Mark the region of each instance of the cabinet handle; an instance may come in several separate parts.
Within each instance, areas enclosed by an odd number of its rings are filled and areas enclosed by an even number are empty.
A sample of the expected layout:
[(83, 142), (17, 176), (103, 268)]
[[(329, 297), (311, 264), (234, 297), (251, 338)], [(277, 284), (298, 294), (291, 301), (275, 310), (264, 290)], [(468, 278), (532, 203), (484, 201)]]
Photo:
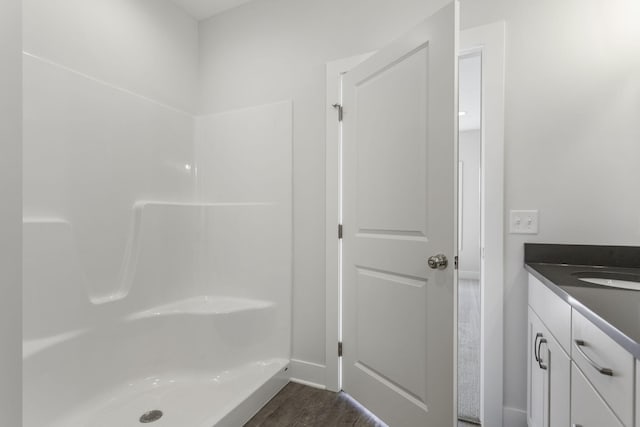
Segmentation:
[(543, 364), (543, 360), (540, 351), (542, 343), (543, 344), (547, 343), (547, 341), (545, 338), (541, 338), (539, 342), (538, 343), (537, 349), (538, 355), (538, 359), (539, 367), (544, 370), (547, 370), (547, 365)]
[(613, 371), (608, 368), (604, 368), (599, 365), (594, 361), (586, 354), (582, 348), (587, 346), (584, 340), (574, 340), (577, 349), (580, 354), (586, 359), (589, 364), (601, 374), (609, 376), (613, 376)]
[(540, 359), (539, 357), (537, 348), (538, 344), (538, 339), (542, 337), (543, 336), (542, 333), (537, 333), (535, 338), (534, 343), (533, 349), (534, 355), (536, 362), (540, 363)]
[(582, 425), (574, 423), (573, 424), (572, 422), (571, 427), (582, 427)]

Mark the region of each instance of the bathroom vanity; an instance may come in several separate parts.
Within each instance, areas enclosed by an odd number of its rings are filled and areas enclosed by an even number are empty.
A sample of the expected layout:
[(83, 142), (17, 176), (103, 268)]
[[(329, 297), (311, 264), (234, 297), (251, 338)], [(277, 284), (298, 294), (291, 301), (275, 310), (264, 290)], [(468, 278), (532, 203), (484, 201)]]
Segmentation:
[(553, 427), (557, 426), (588, 427), (640, 426), (640, 247), (532, 244), (525, 244), (525, 267), (529, 274), (527, 340), (528, 344), (527, 377), (527, 420), (529, 427)]

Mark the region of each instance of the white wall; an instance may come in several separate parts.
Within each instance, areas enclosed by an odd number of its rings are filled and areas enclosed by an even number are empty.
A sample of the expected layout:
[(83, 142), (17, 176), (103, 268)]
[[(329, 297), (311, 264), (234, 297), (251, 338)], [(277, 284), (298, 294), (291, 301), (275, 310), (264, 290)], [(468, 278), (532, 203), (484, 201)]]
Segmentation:
[(482, 57), (478, 54), (459, 58), (459, 111), (464, 113), (459, 119), (459, 208), (459, 228), (458, 232), (459, 244), (459, 277), (465, 279), (480, 279), (480, 229), (481, 221), (480, 198), (480, 174), (482, 138), (480, 130), (481, 125), (482, 87)]
[[(461, 0), (462, 28), (503, 20), (507, 22), (505, 202), (506, 209), (540, 209), (540, 235), (531, 237), (506, 236), (505, 283), (505, 406), (525, 409), (525, 357), (526, 275), (522, 267), (523, 241), (640, 244), (640, 197), (636, 187), (640, 180), (640, 151), (639, 98), (640, 80), (640, 35), (638, 2), (634, 0), (553, 1)], [(200, 41), (202, 97), (200, 107), (202, 112), (215, 112), (287, 98), (294, 99), (294, 358), (324, 364), (324, 309), (324, 114), (324, 62), (371, 51), (384, 45), (441, 6), (445, 1), (337, 1), (262, 0), (241, 7), (201, 23)]]
[(479, 278), (480, 271), (480, 181), (481, 130), (470, 130), (459, 133), (459, 155), (461, 175), (461, 215), (462, 219), (459, 232), (461, 246), (459, 250), (459, 266), (461, 278)]
[(21, 0), (0, 1), (0, 95), (0, 165), (0, 197), (2, 204), (0, 211), (0, 291), (3, 295), (0, 299), (0, 340), (2, 344), (0, 357), (0, 425), (13, 426), (21, 425), (21, 265), (21, 146), (21, 58), (20, 54), (21, 38)]
[(198, 41), (196, 21), (172, 2), (164, 0), (23, 0), (24, 51), (49, 60), (95, 78), (185, 111), (193, 112), (197, 81)]

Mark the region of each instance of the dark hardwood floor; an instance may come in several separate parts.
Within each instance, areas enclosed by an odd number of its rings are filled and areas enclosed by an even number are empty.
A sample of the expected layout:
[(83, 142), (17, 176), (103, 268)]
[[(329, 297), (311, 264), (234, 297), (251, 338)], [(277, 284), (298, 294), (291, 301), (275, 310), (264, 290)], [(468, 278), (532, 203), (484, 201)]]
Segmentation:
[(244, 427), (324, 427), (343, 426), (366, 427), (383, 427), (384, 425), (378, 423), (352, 403), (344, 393), (337, 393), (321, 390), (295, 383), (289, 383), (248, 422)]
[[(295, 383), (289, 383), (248, 422), (244, 427), (336, 427), (341, 426), (364, 427), (384, 427), (384, 425), (378, 422), (357, 406), (343, 393), (337, 393), (321, 390)], [(460, 422), (459, 427), (473, 425)]]

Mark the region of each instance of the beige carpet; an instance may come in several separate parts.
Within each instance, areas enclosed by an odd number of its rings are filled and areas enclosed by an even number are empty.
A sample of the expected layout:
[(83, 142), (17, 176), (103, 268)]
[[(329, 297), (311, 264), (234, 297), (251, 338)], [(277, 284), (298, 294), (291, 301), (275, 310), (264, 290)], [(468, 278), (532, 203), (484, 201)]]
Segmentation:
[(458, 414), (461, 418), (479, 421), (480, 411), (480, 286), (478, 280), (471, 280), (459, 279), (458, 316)]

